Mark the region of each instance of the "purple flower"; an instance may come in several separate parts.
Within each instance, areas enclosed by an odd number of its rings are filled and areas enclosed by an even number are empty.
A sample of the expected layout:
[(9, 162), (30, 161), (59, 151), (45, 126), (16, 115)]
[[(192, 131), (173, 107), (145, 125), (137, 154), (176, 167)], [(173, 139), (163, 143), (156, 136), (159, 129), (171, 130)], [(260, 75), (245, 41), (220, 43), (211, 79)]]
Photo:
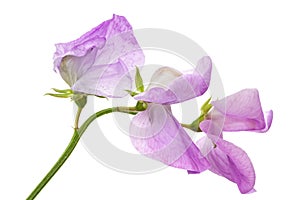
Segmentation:
[(222, 131), (244, 131), (265, 132), (269, 129), (272, 122), (273, 114), (272, 110), (268, 111), (264, 114), (261, 105), (258, 91), (255, 89), (245, 89), (240, 91), (221, 100), (210, 102), (214, 106), (212, 111), (206, 116), (206, 120), (201, 123), (200, 126), (201, 130), (207, 133), (218, 136)]
[(237, 146), (231, 143), (220, 138), (214, 143), (209, 137), (204, 137), (196, 142), (197, 146), (201, 149), (201, 153), (206, 157), (210, 164), (209, 170), (216, 174), (224, 177), (231, 181), (236, 183), (241, 193), (250, 193), (255, 191), (253, 187), (255, 183), (255, 172), (252, 164), (250, 159), (246, 153), (246, 152)]
[(130, 135), (132, 143), (139, 152), (151, 158), (162, 162), (170, 166), (195, 171), (202, 171), (207, 169), (209, 165), (206, 159), (202, 157), (200, 151), (172, 114), (170, 104), (181, 102), (202, 95), (208, 88), (210, 80), (212, 65), (211, 61), (209, 57), (203, 57), (199, 62), (195, 70), (191, 73), (187, 74), (183, 74), (171, 68), (167, 67), (162, 68), (155, 72), (151, 80), (151, 84), (146, 91), (136, 96), (134, 99), (148, 102), (148, 106), (146, 110), (136, 115), (133, 119), (130, 126)]
[(124, 16), (113, 15), (113, 18), (102, 23), (77, 39), (68, 43), (62, 43), (56, 44), (56, 51), (54, 55), (54, 70), (59, 71), (62, 77), (65, 81), (72, 89), (73, 91), (88, 94), (92, 94), (100, 96), (113, 97), (119, 97), (124, 96), (128, 93), (124, 90), (131, 90), (131, 79), (127, 72), (136, 66), (141, 66), (144, 62), (144, 55), (133, 34), (132, 27)]
[(224, 177), (237, 184), (241, 193), (249, 193), (254, 191), (255, 177), (255, 172), (253, 166), (249, 157), (242, 149), (227, 141), (223, 140), (222, 131), (243, 131), (266, 132), (270, 127), (272, 122), (273, 114), (272, 110), (267, 112), (264, 116), (262, 109), (257, 89), (246, 89), (220, 100), (215, 101), (211, 103), (214, 106), (212, 111), (208, 113), (205, 120), (200, 124), (201, 130), (208, 134), (196, 143), (202, 153), (207, 159), (211, 165), (209, 169), (212, 172)]
[(141, 100), (149, 102), (168, 105), (185, 101), (201, 95), (207, 91), (210, 82), (212, 65), (211, 59), (207, 56), (206, 56), (199, 60), (196, 69), (192, 73), (188, 74), (183, 74), (178, 71), (168, 67), (163, 67), (156, 71), (152, 77), (150, 85), (146, 92), (140, 94), (134, 97), (137, 100)]

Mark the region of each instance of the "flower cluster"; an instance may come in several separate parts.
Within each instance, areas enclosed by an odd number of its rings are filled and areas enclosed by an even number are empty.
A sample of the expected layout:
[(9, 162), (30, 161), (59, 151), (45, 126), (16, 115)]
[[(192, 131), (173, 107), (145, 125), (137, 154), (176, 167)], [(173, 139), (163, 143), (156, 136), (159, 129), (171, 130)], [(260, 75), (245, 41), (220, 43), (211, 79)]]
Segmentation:
[[(172, 114), (170, 104), (175, 103), (182, 102), (201, 95), (207, 90), (210, 80), (212, 63), (209, 57), (203, 57), (199, 62), (195, 71), (190, 74), (181, 74), (170, 68), (161, 68), (153, 75), (152, 82), (157, 83), (162, 80), (166, 80), (160, 77), (168, 77), (166, 85), (167, 89), (156, 86), (136, 96), (135, 99), (145, 101), (149, 103), (148, 109), (140, 113), (135, 116), (132, 121), (130, 131), (132, 143), (139, 152), (149, 157), (160, 161), (170, 166), (185, 169), (192, 174), (199, 173), (207, 169), (214, 173), (224, 177), (231, 181), (236, 183), (241, 193), (249, 193), (254, 191), (255, 177), (254, 169), (249, 157), (241, 148), (223, 139), (223, 132), (244, 131), (250, 131), (262, 133), (268, 131), (271, 125), (273, 116), (272, 110), (263, 113), (257, 89), (245, 89), (222, 99), (210, 102), (210, 98), (202, 107), (202, 111), (201, 116), (190, 125), (184, 125), (188, 128), (206, 133), (206, 136), (198, 141), (193, 142), (179, 123)], [(196, 129), (193, 127), (197, 125)]]
[[(200, 129), (208, 135), (196, 142), (197, 145), (210, 164), (209, 170), (217, 174), (226, 178), (231, 181), (236, 183), (241, 193), (247, 193), (255, 191), (253, 187), (255, 183), (255, 174), (253, 166), (247, 154), (239, 147), (223, 139), (223, 131), (227, 132), (238, 131), (243, 131), (266, 132), (270, 127), (272, 122), (273, 114), (272, 110), (268, 111), (264, 114), (262, 110), (258, 92), (256, 89), (245, 89), (241, 91), (217, 101), (212, 102), (213, 108), (205, 117), (205, 120), (200, 123)], [(193, 171), (188, 171), (191, 173), (196, 173)]]
[[(146, 108), (141, 110), (132, 120), (130, 127), (130, 137), (133, 145), (142, 154), (173, 167), (184, 169), (191, 173), (199, 173), (207, 169), (237, 184), (241, 193), (247, 193), (254, 191), (255, 175), (253, 166), (247, 154), (242, 149), (223, 139), (223, 132), (230, 131), (243, 131), (266, 132), (270, 127), (272, 120), (272, 111), (263, 113), (257, 89), (246, 89), (220, 100), (206, 102), (201, 117), (195, 120), (198, 131), (203, 131), (207, 135), (198, 141), (193, 141), (182, 126), (172, 114), (171, 105), (185, 101), (203, 95), (207, 90), (211, 79), (212, 63), (210, 57), (206, 56), (200, 59), (194, 71), (184, 74), (170, 67), (164, 67), (159, 69), (154, 73), (149, 86), (144, 92), (143, 85), (141, 77), (136, 77), (139, 81), (138, 93), (131, 95), (139, 102), (147, 104)], [(132, 90), (132, 79), (128, 72), (136, 66), (142, 66), (144, 61), (144, 55), (133, 33), (132, 28), (125, 17), (114, 15), (112, 19), (104, 22), (76, 40), (66, 43), (61, 43), (56, 45), (57, 50), (54, 55), (54, 69), (60, 73), (73, 92), (108, 97), (122, 97)]]
[[(58, 93), (49, 95), (60, 97), (71, 97), (79, 107), (75, 123), (75, 138), (65, 152), (71, 152), (81, 136), (91, 122), (97, 117), (110, 112), (122, 112), (135, 115), (131, 122), (129, 131), (132, 144), (140, 153), (148, 157), (159, 161), (169, 166), (186, 170), (190, 174), (196, 174), (208, 170), (229, 180), (236, 183), (241, 193), (249, 193), (254, 191), (255, 177), (254, 168), (246, 152), (239, 147), (223, 139), (224, 132), (248, 131), (262, 133), (267, 132), (271, 125), (273, 116), (273, 111), (263, 112), (257, 89), (245, 89), (219, 100), (210, 101), (215, 97), (208, 99), (201, 108), (201, 115), (190, 124), (182, 124), (173, 116), (171, 108), (172, 104), (180, 103), (201, 96), (208, 90), (211, 78), (212, 64), (210, 57), (206, 56), (200, 58), (195, 69), (189, 72), (183, 73), (169, 67), (162, 67), (153, 74), (150, 84), (145, 88), (138, 68), (144, 64), (144, 54), (135, 37), (131, 26), (125, 17), (114, 15), (112, 19), (106, 21), (85, 34), (78, 39), (67, 43), (56, 44), (56, 51), (54, 55), (54, 70), (59, 73), (65, 82), (69, 85), (70, 89), (63, 90), (53, 89)], [(136, 107), (120, 107), (103, 110), (92, 116), (79, 129), (78, 124), (80, 112), (84, 107), (87, 95), (92, 95), (109, 98), (119, 98), (129, 94), (137, 101)], [(199, 132), (204, 132), (206, 136), (195, 142), (186, 132), (186, 128)], [(44, 184), (55, 174), (51, 174), (46, 177)], [(131, 88), (135, 79), (136, 89)], [(67, 160), (68, 154), (61, 157)], [(131, 72), (136, 71), (135, 78)], [(33, 192), (32, 196), (38, 194)], [(79, 131), (79, 137), (76, 135)]]

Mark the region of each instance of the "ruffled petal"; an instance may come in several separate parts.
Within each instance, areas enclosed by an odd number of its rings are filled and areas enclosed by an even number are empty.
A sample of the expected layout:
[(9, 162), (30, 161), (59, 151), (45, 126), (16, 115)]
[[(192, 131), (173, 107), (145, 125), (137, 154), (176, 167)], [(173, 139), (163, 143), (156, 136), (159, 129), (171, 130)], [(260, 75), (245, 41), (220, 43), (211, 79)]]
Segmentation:
[(209, 166), (205, 158), (202, 157), (200, 151), (196, 146), (191, 139), (171, 113), (170, 107), (156, 104), (149, 104), (148, 109), (136, 115), (133, 119), (130, 126), (130, 137), (133, 145), (140, 153), (146, 156), (159, 161), (167, 165), (178, 168), (199, 172), (206, 170)]
[(136, 66), (140, 67), (140, 66), (144, 65), (144, 54), (135, 37), (132, 30), (120, 33), (116, 35), (111, 36), (108, 38), (106, 38), (106, 43), (104, 47), (98, 51), (94, 65), (99, 65), (115, 63), (116, 61), (121, 60), (129, 70), (134, 69), (135, 69)]
[(222, 129), (223, 126), (222, 125), (221, 121), (207, 120), (205, 120), (201, 122), (199, 126), (202, 131), (208, 134), (207, 135), (207, 136), (214, 141), (217, 141), (219, 137), (223, 138)]
[(259, 132), (261, 130), (265, 130), (266, 126), (270, 126), (272, 121), (272, 114), (268, 114), (268, 122), (266, 122), (262, 109), (259, 97), (258, 91), (255, 89), (245, 89), (241, 91), (217, 101), (213, 101), (212, 104), (214, 108), (207, 118), (212, 118), (216, 123), (220, 118), (221, 115), (225, 116), (225, 120), (223, 126), (223, 131), (255, 131)]
[[(60, 74), (61, 76), (67, 84), (71, 87), (75, 84), (75, 82), (83, 76), (85, 72), (89, 70), (92, 66), (95, 60), (96, 54), (97, 54), (97, 50), (96, 48), (92, 48), (85, 55), (81, 57), (71, 56), (65, 56), (62, 60), (60, 67)], [(105, 42), (106, 41), (104, 41), (103, 46)]]
[(212, 65), (211, 59), (207, 55), (199, 60), (198, 64), (195, 70), (190, 74), (184, 74), (179, 76), (169, 83), (164, 87), (160, 86), (154, 87), (134, 97), (137, 100), (142, 100), (148, 102), (163, 104), (172, 104), (182, 102), (193, 98), (202, 95), (208, 89), (211, 75)]
[[(97, 91), (102, 87), (116, 87), (113, 85), (108, 86), (107, 83), (100, 83), (97, 82), (105, 81), (107, 77), (111, 76), (111, 74), (103, 76), (102, 72), (111, 70), (103, 69), (109, 66), (113, 66), (122, 64), (122, 70), (118, 71), (120, 77), (128, 73), (129, 70), (136, 66), (140, 66), (144, 64), (144, 55), (137, 41), (134, 36), (132, 28), (126, 18), (122, 16), (114, 15), (113, 18), (102, 23), (76, 40), (66, 43), (56, 44), (56, 51), (54, 55), (54, 67), (55, 71), (59, 71), (63, 79), (73, 88), (79, 88), (76, 92), (80, 92), (99, 95), (100, 93), (103, 94), (108, 92), (106, 91)], [(86, 86), (92, 83), (89, 79), (96, 80), (97, 84), (94, 83), (90, 86)], [(131, 89), (126, 87), (121, 87), (120, 90)], [(115, 84), (115, 80), (111, 80), (111, 84)], [(112, 71), (121, 67), (115, 67)], [(88, 81), (83, 84), (83, 80)], [(96, 93), (90, 93), (94, 90)], [(100, 67), (100, 70), (95, 68)], [(91, 74), (92, 72), (96, 74)]]
[(197, 142), (197, 146), (201, 149), (203, 154), (206, 154), (206, 158), (207, 158), (211, 166), (209, 170), (215, 173), (226, 178), (231, 181), (237, 184), (239, 189), (241, 193), (249, 193), (255, 191), (253, 187), (255, 183), (255, 172), (251, 161), (245, 151), (231, 143), (221, 139), (218, 140), (215, 147), (212, 142), (208, 142), (209, 139), (206, 136)]
[[(56, 51), (54, 55), (54, 69), (56, 70), (60, 68), (60, 63), (62, 58), (66, 56), (72, 56), (81, 57), (85, 55), (90, 49), (95, 47), (99, 49), (103, 48), (103, 41), (109, 40), (110, 38), (114, 38), (109, 43), (109, 48), (113, 45), (119, 46), (123, 44), (113, 44), (112, 41), (118, 42), (120, 41), (116, 41), (116, 36), (125, 33), (127, 33), (122, 36), (126, 37), (126, 41), (131, 41), (134, 47), (134, 49), (138, 48), (139, 50), (138, 44), (133, 35), (131, 26), (124, 16), (113, 15), (112, 19), (105, 21), (99, 25), (83, 35), (79, 38), (73, 41), (66, 43), (60, 43), (56, 44)], [(110, 64), (108, 63), (96, 63), (99, 64)]]
[(127, 72), (127, 68), (121, 60), (118, 62), (113, 64), (105, 65), (94, 66), (86, 71), (82, 77), (73, 85), (72, 90), (88, 94), (94, 94), (99, 96), (112, 97), (122, 97), (128, 94), (125, 90), (130, 90), (132, 82), (131, 78)]
[(177, 70), (173, 68), (167, 67), (162, 67), (155, 71), (151, 78), (150, 83), (146, 90), (150, 90), (150, 89), (158, 87), (159, 88), (165, 88), (174, 81), (174, 80), (182, 75), (182, 73)]
[(266, 124), (265, 128), (260, 130), (255, 131), (257, 132), (264, 133), (268, 131), (270, 129), (273, 119), (273, 112), (271, 109), (270, 111), (266, 111), (264, 115), (265, 120)]

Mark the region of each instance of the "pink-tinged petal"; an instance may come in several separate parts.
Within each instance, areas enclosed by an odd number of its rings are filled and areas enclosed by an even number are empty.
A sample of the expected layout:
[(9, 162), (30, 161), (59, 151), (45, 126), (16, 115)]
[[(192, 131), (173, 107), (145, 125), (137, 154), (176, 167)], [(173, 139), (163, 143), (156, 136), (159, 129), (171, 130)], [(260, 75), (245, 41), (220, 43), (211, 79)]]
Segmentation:
[(214, 117), (216, 122), (221, 115), (225, 116), (225, 121), (223, 127), (223, 131), (259, 131), (265, 129), (266, 124), (259, 97), (258, 91), (255, 89), (245, 89), (241, 91), (217, 101), (213, 101), (212, 104), (215, 107), (207, 118)]
[(79, 92), (82, 92), (88, 94), (94, 94), (99, 96), (112, 97), (120, 97), (124, 96), (128, 93), (124, 90), (130, 90), (132, 82), (131, 77), (127, 73), (127, 68), (121, 60), (119, 62), (112, 64), (106, 65), (94, 66), (89, 69), (85, 72), (83, 76), (78, 79), (76, 83), (73, 85), (72, 90)]
[(264, 115), (265, 120), (266, 124), (265, 128), (260, 130), (255, 131), (257, 132), (264, 133), (268, 131), (270, 128), (272, 123), (273, 117), (273, 112), (271, 109), (270, 111), (266, 111)]
[(92, 67), (93, 63), (94, 63), (97, 52), (97, 48), (92, 48), (87, 52), (85, 56), (80, 57), (72, 56), (65, 56), (62, 60), (60, 67), (60, 74), (66, 83), (71, 87), (75, 84), (75, 82), (83, 76), (87, 70)]
[[(201, 84), (203, 84), (202, 87), (202, 88), (206, 88), (205, 92), (209, 86), (211, 78), (212, 66), (212, 61), (210, 57), (209, 56), (205, 56), (199, 60), (196, 67), (196, 72), (202, 76)], [(198, 83), (193, 83), (196, 84)], [(198, 89), (200, 89), (199, 87)]]
[(188, 170), (200, 172), (207, 169), (209, 166), (205, 158), (202, 157), (200, 151), (172, 114), (169, 106), (165, 106), (156, 104), (149, 104), (148, 109), (136, 115), (133, 119), (130, 126), (130, 137), (133, 145), (140, 153), (146, 156), (159, 161), (167, 165)]
[[(102, 50), (101, 53), (108, 57), (108, 53), (105, 54), (104, 52), (108, 52), (117, 51), (113, 54), (123, 55), (127, 54), (132, 50), (136, 53), (139, 49), (139, 56), (142, 55), (140, 59), (144, 60), (143, 54), (134, 36), (133, 35), (132, 28), (128, 21), (123, 16), (113, 15), (112, 19), (105, 21), (99, 25), (83, 35), (79, 38), (73, 41), (66, 43), (60, 43), (56, 45), (57, 50), (54, 55), (55, 70), (60, 69), (60, 63), (62, 58), (66, 56), (73, 56), (80, 57), (85, 55), (90, 49), (95, 47), (101, 50), (103, 46), (103, 42), (107, 41), (107, 48)], [(114, 56), (109, 55), (109, 57), (114, 57), (115, 60), (110, 59), (110, 62), (96, 63), (97, 65), (114, 63), (118, 58)], [(131, 54), (128, 59), (126, 56), (122, 59), (125, 64), (131, 60)], [(101, 58), (105, 61), (107, 61), (107, 58)]]
[(199, 126), (202, 131), (208, 134), (206, 135), (211, 138), (213, 141), (217, 141), (219, 137), (222, 138), (223, 138), (222, 129), (222, 123), (224, 123), (224, 118), (223, 121), (219, 120), (218, 121), (212, 120), (205, 120), (201, 122)]
[(175, 69), (168, 67), (162, 67), (155, 71), (151, 78), (150, 83), (146, 90), (149, 90), (153, 88), (158, 87), (165, 88), (174, 81), (174, 80), (182, 75), (182, 73)]
[[(215, 146), (214, 144), (215, 144), (209, 137), (205, 136), (203, 137), (199, 140), (198, 140), (196, 144), (198, 147), (200, 151), (202, 156), (207, 157), (208, 154), (213, 150)], [(200, 172), (195, 171), (187, 170), (188, 174), (199, 174)], [(210, 162), (209, 159), (208, 162)]]
[(56, 52), (55, 52), (53, 57), (54, 61), (54, 71), (60, 71), (61, 63), (64, 57), (68, 56), (81, 57), (86, 55), (89, 50), (93, 48), (97, 48), (101, 49), (105, 45), (106, 41), (105, 37), (96, 36), (91, 38), (90, 39), (90, 40), (85, 41), (79, 45), (79, 41), (72, 41), (68, 43), (63, 43), (55, 44), (56, 48)]
[[(195, 70), (190, 74), (183, 74), (177, 77), (170, 82), (168, 81), (167, 85), (161, 86), (153, 87), (143, 93), (142, 93), (134, 97), (137, 100), (142, 100), (148, 102), (163, 104), (172, 104), (182, 102), (193, 98), (202, 95), (208, 89), (211, 75), (212, 65), (211, 59), (207, 55), (199, 60), (198, 64)], [(158, 72), (166, 73), (165, 70), (161, 70)], [(168, 72), (166, 76), (170, 76)], [(170, 72), (174, 75), (173, 71)]]
[(126, 65), (128, 69), (135, 69), (136, 66), (140, 67), (140, 66), (144, 65), (144, 55), (142, 50), (134, 36), (132, 29), (131, 31), (123, 32), (116, 35), (110, 37), (106, 39), (106, 43), (104, 47), (98, 51), (94, 65), (98, 65), (109, 64), (117, 62), (118, 60), (122, 60), (122, 62)]
[[(113, 18), (102, 23), (76, 40), (66, 43), (56, 44), (56, 51), (54, 55), (54, 67), (55, 71), (59, 71), (62, 77), (72, 88), (77, 88), (79, 84), (79, 90), (74, 92), (80, 92), (92, 94), (90, 91), (94, 90), (95, 83), (93, 84), (85, 91), (86, 85), (91, 83), (91, 81), (84, 83), (81, 81), (88, 80), (87, 74), (92, 76), (91, 79), (97, 79), (97, 82), (102, 82), (101, 77), (104, 77), (103, 81), (111, 75), (104, 76), (100, 73), (98, 78), (96, 78), (97, 74), (91, 74), (91, 71), (96, 72), (102, 72), (103, 69), (96, 70), (95, 68), (99, 66), (114, 66), (121, 62), (125, 69), (118, 72), (122, 76), (128, 73), (128, 71), (134, 67), (143, 65), (144, 61), (144, 55), (137, 41), (134, 36), (132, 28), (124, 16), (113, 15)], [(131, 89), (126, 86), (118, 85), (120, 86), (120, 90)], [(105, 83), (99, 85), (102, 87), (104, 85), (109, 86)], [(100, 93), (107, 93), (107, 91), (101, 91)], [(112, 84), (116, 81), (112, 80)], [(80, 80), (80, 84), (76, 82)], [(109, 96), (113, 96), (110, 92)], [(115, 87), (113, 85), (108, 87)]]
[(207, 153), (206, 157), (211, 164), (210, 171), (215, 173), (226, 178), (231, 181), (237, 184), (240, 191), (242, 194), (254, 192), (255, 176), (255, 172), (251, 161), (245, 151), (231, 143), (221, 139), (220, 138), (217, 142), (215, 147), (213, 143), (210, 144), (210, 150), (209, 147), (209, 143), (207, 142), (208, 138), (201, 139), (197, 143), (197, 145), (200, 149), (206, 151), (201, 153)]

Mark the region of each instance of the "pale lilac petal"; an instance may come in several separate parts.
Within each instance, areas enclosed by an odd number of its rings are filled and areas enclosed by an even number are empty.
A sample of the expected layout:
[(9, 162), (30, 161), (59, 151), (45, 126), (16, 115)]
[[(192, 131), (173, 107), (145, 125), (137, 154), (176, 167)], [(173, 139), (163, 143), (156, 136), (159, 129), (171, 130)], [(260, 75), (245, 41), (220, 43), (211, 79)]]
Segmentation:
[[(100, 95), (98, 94), (106, 94), (110, 97), (115, 96), (119, 96), (119, 94), (115, 95), (111, 93), (111, 89), (103, 91), (99, 91), (100, 87), (107, 88), (105, 87), (114, 88), (116, 85), (108, 85), (107, 78), (112, 75), (103, 75), (103, 66), (114, 66), (122, 64), (122, 70), (119, 71), (119, 76), (126, 76), (129, 70), (136, 66), (141, 66), (144, 62), (144, 55), (137, 41), (134, 36), (132, 28), (124, 16), (113, 15), (113, 18), (102, 23), (76, 40), (66, 43), (55, 44), (57, 49), (54, 55), (54, 69), (59, 72), (64, 80), (73, 88), (78, 88), (77, 92)], [(123, 91), (130, 88), (126, 87), (129, 85), (118, 85), (122, 91), (122, 96), (127, 94)], [(92, 85), (87, 87), (87, 85), (92, 83), (89, 79), (95, 80), (97, 84), (93, 83)], [(114, 84), (117, 81), (113, 78), (110, 84)], [(116, 71), (114, 70), (121, 67), (116, 67), (110, 71)], [(97, 93), (91, 93), (91, 91), (95, 91)], [(97, 83), (102, 81), (104, 81), (104, 83)], [(94, 69), (98, 67), (101, 69)], [(88, 82), (83, 83), (84, 80)], [(88, 75), (92, 76), (89, 78)]]
[(206, 133), (207, 133), (208, 137), (209, 137), (214, 140), (212, 141), (218, 140), (219, 137), (223, 138), (222, 131), (222, 124), (221, 120), (217, 121), (213, 120), (205, 120), (201, 122), (199, 126), (201, 130), (202, 131)]
[[(95, 47), (102, 50), (103, 45), (106, 40), (109, 41), (108, 47), (110, 47), (104, 51), (113, 51), (113, 49), (116, 51), (121, 51), (114, 47), (119, 47), (123, 44), (117, 44), (118, 42), (122, 41), (122, 37), (127, 42), (132, 45), (132, 49), (140, 49), (136, 40), (133, 35), (131, 26), (124, 16), (113, 15), (112, 19), (105, 21), (99, 25), (83, 35), (79, 38), (73, 41), (66, 43), (62, 43), (56, 44), (57, 50), (54, 55), (55, 70), (60, 69), (60, 63), (62, 58), (66, 56), (73, 56), (80, 57), (85, 55), (90, 49)], [(112, 59), (110, 63), (96, 63), (99, 64), (108, 64), (113, 63)], [(116, 37), (121, 34), (123, 34), (120, 38)], [(131, 47), (126, 46), (127, 50)], [(118, 54), (124, 54), (123, 52)], [(115, 44), (113, 42), (113, 41), (117, 43)], [(112, 38), (112, 40), (108, 39)], [(125, 44), (123, 48), (124, 50)], [(125, 59), (124, 58), (123, 63)]]
[[(255, 183), (255, 172), (251, 161), (245, 151), (231, 143), (221, 139), (219, 139), (215, 146), (211, 143), (211, 150), (207, 153), (206, 157), (211, 164), (210, 171), (215, 173), (226, 178), (231, 181), (237, 184), (239, 189), (241, 193), (247, 193), (255, 191), (253, 188)], [(208, 145), (208, 143), (203, 144), (207, 138), (206, 139), (202, 139), (197, 142), (197, 144), (200, 149), (209, 148), (204, 145)]]
[(140, 67), (140, 66), (144, 65), (144, 55), (142, 50), (138, 43), (133, 34), (133, 33), (132, 29), (131, 31), (123, 32), (116, 35), (110, 37), (106, 39), (106, 43), (104, 47), (98, 51), (94, 65), (98, 65), (109, 64), (117, 62), (118, 60), (122, 60), (122, 62), (126, 65), (128, 69), (135, 69), (136, 66)]
[(266, 125), (264, 129), (258, 130), (256, 132), (264, 133), (268, 131), (270, 128), (272, 123), (273, 117), (273, 112), (271, 109), (270, 111), (266, 111), (264, 115), (265, 119)]
[[(198, 147), (200, 151), (202, 156), (207, 157), (210, 152), (211, 154), (211, 151), (215, 148), (215, 144), (217, 141), (214, 142), (213, 140), (206, 136), (203, 137), (199, 140), (196, 142), (196, 144)], [(200, 172), (193, 171), (189, 170), (187, 170), (188, 174), (199, 174)], [(209, 159), (208, 161), (210, 162)]]
[(182, 75), (182, 73), (177, 70), (173, 68), (167, 67), (162, 67), (155, 71), (151, 78), (150, 83), (146, 90), (150, 90), (150, 89), (158, 87), (159, 88), (167, 88), (169, 84), (171, 84), (174, 80)]
[[(196, 142), (196, 144), (198, 147), (200, 151), (202, 156), (207, 157), (209, 153), (213, 150), (215, 146), (214, 144), (215, 144), (209, 137), (205, 136), (206, 137), (203, 137), (199, 140)], [(187, 170), (188, 174), (199, 174), (200, 172), (195, 171)]]
[(124, 90), (130, 90), (132, 82), (131, 77), (127, 73), (127, 68), (121, 60), (119, 62), (112, 64), (106, 65), (94, 66), (89, 69), (84, 74), (77, 82), (73, 85), (72, 90), (79, 92), (82, 92), (88, 94), (94, 94), (99, 96), (112, 97), (120, 97), (124, 96), (129, 93)]
[(97, 48), (101, 49), (105, 45), (106, 41), (105, 37), (100, 37), (95, 36), (95, 37), (90, 38), (90, 40), (84, 41), (84, 42), (80, 44), (77, 40), (69, 42), (70, 43), (63, 43), (55, 44), (56, 48), (56, 51), (53, 58), (54, 60), (54, 71), (60, 71), (61, 63), (63, 58), (67, 56), (81, 57), (86, 55), (89, 50), (93, 48)]
[(217, 101), (213, 101), (212, 104), (214, 108), (208, 117), (209, 118), (213, 118), (217, 121), (219, 116), (224, 115), (225, 119), (223, 127), (223, 131), (259, 131), (265, 129), (266, 124), (259, 97), (258, 91), (255, 89), (245, 89), (241, 91)]
[(133, 145), (139, 152), (146, 156), (159, 161), (167, 165), (188, 170), (200, 172), (207, 169), (209, 166), (206, 160), (201, 155), (200, 150), (196, 146), (191, 139), (171, 113), (170, 107), (156, 104), (149, 104), (148, 109), (136, 115), (133, 119), (130, 126), (130, 137)]
[(60, 67), (60, 74), (61, 76), (67, 84), (71, 87), (75, 84), (75, 82), (83, 76), (85, 72), (89, 70), (92, 66), (95, 60), (95, 57), (97, 53), (97, 49), (95, 48), (90, 50), (85, 55), (81, 57), (71, 56), (67, 56), (63, 58)]
[(207, 87), (208, 89), (210, 82), (211, 78), (212, 66), (212, 61), (210, 57), (208, 56), (203, 56), (198, 62), (196, 68), (197, 73), (198, 73), (202, 76), (203, 80), (202, 80), (201, 84), (203, 84), (203, 88)]
[(160, 86), (154, 87), (134, 97), (137, 100), (142, 100), (148, 102), (163, 104), (172, 104), (182, 102), (193, 98), (202, 95), (208, 89), (211, 75), (212, 65), (211, 59), (207, 55), (199, 60), (198, 64), (195, 70), (190, 74), (184, 74), (179, 76), (169, 83), (164, 87)]

